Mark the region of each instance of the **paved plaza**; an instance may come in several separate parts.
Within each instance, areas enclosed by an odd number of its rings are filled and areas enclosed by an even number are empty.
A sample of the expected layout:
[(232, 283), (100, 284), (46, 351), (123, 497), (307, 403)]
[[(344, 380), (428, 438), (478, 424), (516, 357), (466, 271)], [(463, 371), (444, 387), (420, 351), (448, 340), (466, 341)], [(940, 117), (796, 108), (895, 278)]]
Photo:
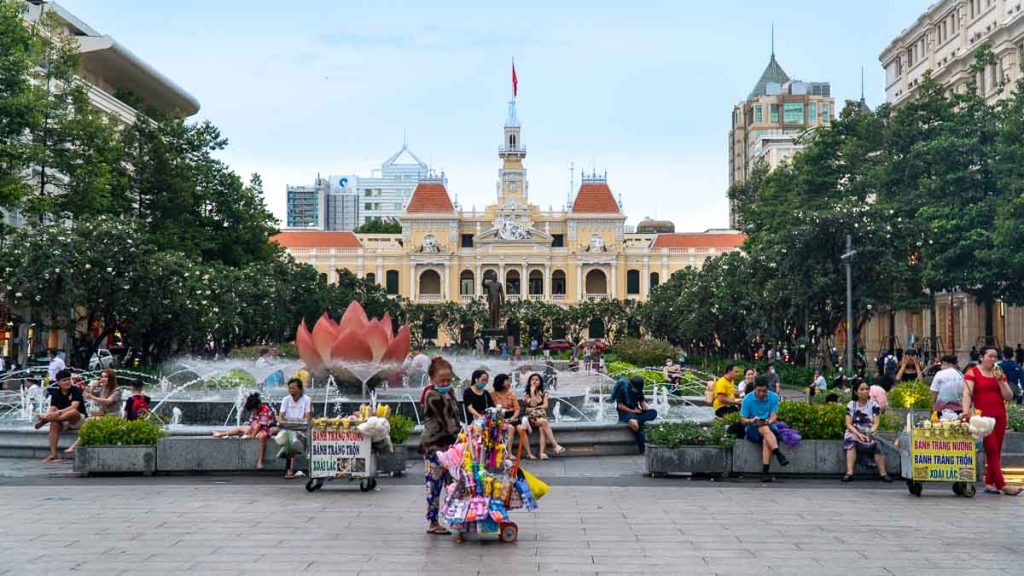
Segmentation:
[(285, 482), (274, 476), (115, 478), (73, 478), (66, 469), (0, 461), (5, 476), (0, 478), (2, 574), (253, 574), (379, 574), (390, 573), (487, 574), (573, 573), (584, 574), (956, 574), (1024, 574), (1023, 499), (979, 494), (973, 501), (954, 497), (945, 485), (927, 489), (922, 499), (909, 496), (902, 485), (863, 481), (847, 486), (831, 480), (790, 480), (770, 485), (744, 480), (718, 482), (645, 478), (637, 474), (639, 457), (550, 460), (533, 468), (551, 481), (552, 491), (536, 513), (515, 512), (521, 535), (516, 545), (470, 542), (460, 545), (451, 538), (425, 535), (422, 517), (422, 490), (415, 477), (382, 480), (377, 491), (361, 494), (354, 484), (336, 482), (311, 495), (297, 482)]

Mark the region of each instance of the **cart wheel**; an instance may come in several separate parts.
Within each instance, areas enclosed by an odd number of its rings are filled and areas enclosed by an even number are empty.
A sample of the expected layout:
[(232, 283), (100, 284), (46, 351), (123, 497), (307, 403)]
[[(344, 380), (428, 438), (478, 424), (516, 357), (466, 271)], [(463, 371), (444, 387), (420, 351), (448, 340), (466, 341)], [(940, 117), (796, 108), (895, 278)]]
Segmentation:
[(915, 481), (907, 479), (909, 480), (906, 480), (906, 484), (909, 494), (914, 495), (915, 491), (914, 482)]
[(964, 483), (956, 482), (952, 484), (952, 489), (953, 493), (959, 496), (964, 496), (965, 487)]
[(514, 523), (509, 522), (501, 525), (499, 536), (500, 541), (504, 543), (515, 543), (518, 537), (518, 526)]
[(361, 492), (368, 492), (374, 489), (376, 485), (375, 479), (371, 478), (367, 478), (360, 481), (359, 488)]
[(317, 490), (316, 480), (311, 478), (306, 482), (305, 487), (306, 491), (311, 493)]
[(966, 483), (962, 491), (962, 496), (966, 498), (972, 498), (976, 495), (977, 491), (975, 485), (970, 483)]

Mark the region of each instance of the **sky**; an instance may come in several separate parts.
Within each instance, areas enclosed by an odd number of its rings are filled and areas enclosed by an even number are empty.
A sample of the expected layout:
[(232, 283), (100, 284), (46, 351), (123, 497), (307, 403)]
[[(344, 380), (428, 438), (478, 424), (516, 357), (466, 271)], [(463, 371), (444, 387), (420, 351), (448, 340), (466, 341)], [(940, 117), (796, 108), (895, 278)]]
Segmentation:
[(511, 64), (515, 59), (519, 92), (517, 103), (532, 204), (561, 210), (570, 191), (570, 164), (579, 170), (606, 172), (612, 192), (621, 196), (629, 224), (650, 217), (675, 221), (677, 231), (699, 231), (728, 225), (728, 133), (732, 108), (747, 96), (768, 62), (773, 45), (781, 67), (794, 79), (830, 82), (836, 102), (860, 98), (862, 66), (866, 101), (873, 107), (884, 101), (884, 74), (877, 57), (890, 41), (926, 10), (929, 0), (789, 1), (785, 0), (509, 2), (186, 0), (143, 2), (135, 0), (58, 0), (87, 24), (116, 40), (196, 97), (202, 108), (195, 118), (214, 122), (231, 143), (221, 157), (244, 178), (256, 171), (262, 176), (268, 205), (284, 226), (286, 184), (311, 184), (318, 174), (369, 174), (406, 142), (414, 153), (447, 176), (449, 191), (465, 209), (494, 203), (503, 125), (512, 93)]

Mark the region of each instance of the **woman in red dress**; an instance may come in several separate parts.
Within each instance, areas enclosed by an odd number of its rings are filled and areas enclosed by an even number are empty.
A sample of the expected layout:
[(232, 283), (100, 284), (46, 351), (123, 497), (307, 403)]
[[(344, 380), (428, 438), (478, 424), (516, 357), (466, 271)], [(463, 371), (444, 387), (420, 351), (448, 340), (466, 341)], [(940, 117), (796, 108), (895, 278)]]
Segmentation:
[(982, 415), (996, 420), (993, 432), (983, 439), (983, 446), (986, 458), (985, 475), (985, 492), (990, 493), (1017, 496), (1022, 492), (1021, 488), (1009, 489), (1001, 471), (1001, 450), (1007, 426), (1007, 415), (1005, 403), (1012, 399), (1012, 392), (1005, 376), (996, 365), (998, 354), (994, 347), (986, 346), (981, 349), (981, 363), (966, 371), (962, 405), (964, 409), (963, 414), (967, 417), (974, 414), (974, 409), (980, 410)]

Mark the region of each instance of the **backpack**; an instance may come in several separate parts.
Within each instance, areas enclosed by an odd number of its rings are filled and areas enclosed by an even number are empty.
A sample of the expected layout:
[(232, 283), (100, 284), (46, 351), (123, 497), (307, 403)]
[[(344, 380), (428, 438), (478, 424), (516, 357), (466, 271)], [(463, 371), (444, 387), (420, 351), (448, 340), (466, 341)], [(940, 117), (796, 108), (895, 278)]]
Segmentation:
[(136, 420), (142, 414), (149, 412), (149, 397), (144, 395), (140, 396), (131, 396), (128, 401), (127, 420)]

